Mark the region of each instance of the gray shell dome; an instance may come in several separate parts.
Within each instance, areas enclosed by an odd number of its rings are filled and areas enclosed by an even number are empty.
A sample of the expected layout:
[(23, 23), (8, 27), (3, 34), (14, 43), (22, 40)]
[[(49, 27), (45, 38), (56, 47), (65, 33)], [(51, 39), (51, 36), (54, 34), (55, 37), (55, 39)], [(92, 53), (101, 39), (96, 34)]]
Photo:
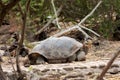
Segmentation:
[(76, 53), (79, 49), (83, 47), (83, 44), (79, 42), (74, 39), (69, 37), (64, 36), (62, 37), (51, 37), (47, 39), (40, 42), (40, 44), (38, 44), (32, 49), (31, 54), (36, 53), (37, 53), (43, 56), (47, 59), (60, 59), (69, 57)]

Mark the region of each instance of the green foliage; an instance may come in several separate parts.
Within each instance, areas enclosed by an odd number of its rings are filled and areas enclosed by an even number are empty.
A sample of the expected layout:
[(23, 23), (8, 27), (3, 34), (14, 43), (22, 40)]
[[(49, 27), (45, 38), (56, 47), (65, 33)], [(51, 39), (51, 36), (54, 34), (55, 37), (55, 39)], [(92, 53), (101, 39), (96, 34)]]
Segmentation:
[(2, 0), (3, 4), (5, 4), (9, 2), (9, 0)]
[(113, 28), (112, 24), (113, 26), (112, 22), (108, 21), (103, 21), (105, 22), (102, 22), (99, 30), (100, 32), (103, 36), (104, 37), (108, 39), (109, 38), (113, 36), (111, 36), (113, 32)]
[[(119, 16), (120, 12), (120, 0), (103, 0), (103, 2), (98, 8), (95, 12), (90, 18), (86, 20), (85, 24), (89, 25), (88, 28), (93, 28), (93, 29), (97, 27), (97, 32), (103, 36), (107, 38), (109, 38), (113, 32), (114, 29), (117, 24), (120, 24), (120, 21), (116, 23), (116, 21), (112, 19), (114, 18), (117, 13)], [(99, 1), (100, 0), (54, 0), (55, 2), (55, 6), (57, 10), (59, 8), (61, 4), (64, 5), (64, 8), (63, 8), (61, 13), (59, 17), (62, 21), (67, 22), (71, 22), (75, 23), (84, 18), (95, 6)], [(53, 8), (51, 4), (51, 0), (32, 0), (31, 3), (30, 7), (29, 16), (27, 23), (27, 33), (31, 34), (31, 30), (33, 33), (35, 32), (43, 26), (44, 26), (49, 19), (48, 17), (51, 16), (51, 18), (54, 14)], [(20, 1), (23, 11), (25, 8), (25, 6), (26, 0), (21, 0), (21, 3)], [(17, 11), (17, 13), (19, 17), (19, 13)], [(8, 0), (4, 0), (5, 2)]]
[(120, 24), (120, 22), (115, 22), (117, 21), (112, 18), (115, 18), (116, 14), (119, 15), (120, 11), (120, 7), (119, 3), (120, 5), (120, 0), (115, 0), (111, 2), (110, 0), (104, 0), (99, 10), (98, 11), (97, 15), (101, 15), (102, 16), (98, 18), (100, 18), (102, 22), (98, 24), (100, 24), (99, 28), (100, 26), (99, 30), (98, 28), (99, 33), (102, 33), (100, 34), (106, 38), (111, 38), (114, 31), (114, 29), (115, 29), (117, 24)]

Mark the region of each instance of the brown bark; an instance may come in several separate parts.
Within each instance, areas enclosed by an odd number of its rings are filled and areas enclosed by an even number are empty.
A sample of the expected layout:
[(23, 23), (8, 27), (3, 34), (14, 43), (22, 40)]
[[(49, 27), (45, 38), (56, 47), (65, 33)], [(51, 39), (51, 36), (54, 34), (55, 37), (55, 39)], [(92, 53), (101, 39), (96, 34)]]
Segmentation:
[(18, 48), (17, 49), (16, 63), (17, 70), (20, 75), (22, 75), (21, 70), (19, 64), (19, 53), (22, 46), (23, 46), (24, 38), (25, 31), (26, 25), (27, 14), (29, 9), (30, 3), (31, 0), (28, 0), (26, 3), (26, 10), (24, 12), (22, 9), (19, 3), (18, 6), (18, 7), (22, 16), (23, 25), (22, 26), (21, 33), (21, 37)]

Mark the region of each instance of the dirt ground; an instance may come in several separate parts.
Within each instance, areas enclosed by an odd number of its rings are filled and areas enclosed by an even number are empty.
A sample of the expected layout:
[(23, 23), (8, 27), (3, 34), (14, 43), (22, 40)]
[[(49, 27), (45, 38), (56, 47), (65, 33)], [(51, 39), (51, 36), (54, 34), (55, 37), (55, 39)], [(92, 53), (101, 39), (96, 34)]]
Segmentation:
[[(92, 61), (100, 60), (104, 59), (102, 60), (107, 59), (109, 60), (114, 54), (118, 49), (119, 48), (120, 50), (120, 41), (112, 41), (102, 40), (104, 41), (100, 41), (100, 45), (95, 47), (96, 46), (91, 46), (93, 47), (89, 50), (89, 54), (87, 56), (87, 61)], [(120, 74), (115, 74), (117, 75), (109, 75), (105, 76), (107, 80), (120, 80)], [(120, 58), (120, 54), (117, 58), (118, 60)]]
[[(100, 44), (96, 46), (91, 46), (89, 50), (89, 52), (86, 57), (87, 58), (85, 62), (89, 62), (91, 61), (95, 62), (93, 61), (105, 60), (109, 60), (114, 54), (120, 46), (120, 41), (111, 41), (104, 40), (100, 41)], [(9, 73), (11, 66), (11, 62), (8, 57), (3, 57), (4, 63), (2, 63), (3, 70), (5, 70), (6, 72), (6, 69)], [(120, 80), (120, 74), (110, 74), (105, 76), (105, 80)], [(23, 69), (23, 64), (24, 58), (20, 60), (20, 63)], [(15, 67), (15, 58), (12, 57), (12, 60)], [(119, 59), (120, 57), (119, 55), (117, 59)], [(79, 64), (77, 63), (79, 62), (75, 63), (73, 64)], [(89, 79), (92, 80), (94, 79)]]

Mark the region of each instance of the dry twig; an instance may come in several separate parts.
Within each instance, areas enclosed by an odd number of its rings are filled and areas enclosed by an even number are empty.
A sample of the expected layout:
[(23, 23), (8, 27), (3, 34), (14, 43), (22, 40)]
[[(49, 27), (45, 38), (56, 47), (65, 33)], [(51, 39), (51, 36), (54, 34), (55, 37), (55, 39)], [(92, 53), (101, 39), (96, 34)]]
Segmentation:
[(57, 12), (54, 4), (54, 0), (51, 1), (53, 8), (55, 14), (56, 20), (55, 20), (57, 25), (59, 29), (61, 29), (60, 25), (59, 25)]
[[(85, 27), (81, 25), (87, 18), (91, 16), (98, 7), (102, 2), (103, 1), (99, 1), (99, 2), (95, 7), (86, 17), (81, 20), (81, 22), (74, 26), (67, 29), (66, 30), (54, 35), (53, 36), (57, 37), (62, 35), (66, 33), (75, 29), (77, 29), (82, 32), (85, 36), (85, 38), (91, 38), (86, 32), (81, 29), (82, 28), (87, 30), (98, 36), (101, 36), (92, 30)], [(78, 26), (79, 26), (79, 27), (78, 28)]]

